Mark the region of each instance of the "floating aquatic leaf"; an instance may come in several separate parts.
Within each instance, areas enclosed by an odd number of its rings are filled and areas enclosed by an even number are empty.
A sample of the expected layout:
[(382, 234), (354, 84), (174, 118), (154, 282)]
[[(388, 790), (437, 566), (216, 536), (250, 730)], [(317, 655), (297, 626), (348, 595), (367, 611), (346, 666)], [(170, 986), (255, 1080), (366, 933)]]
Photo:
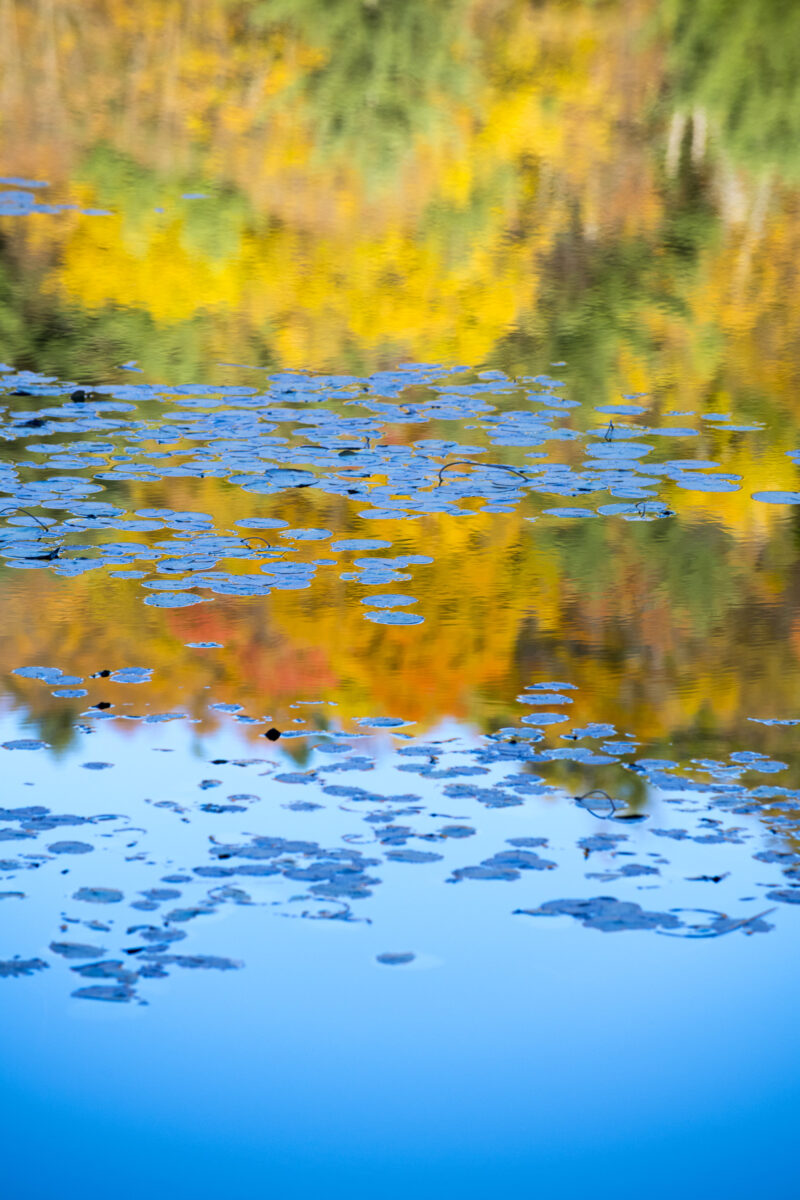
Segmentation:
[(564, 722), (569, 719), (566, 715), (558, 713), (531, 713), (520, 718), (522, 724), (538, 726), (550, 725)]
[(51, 685), (56, 685), (70, 686), (82, 683), (82, 677), (65, 675), (61, 669), (35, 666), (15, 668), (12, 673), (22, 677), (40, 680)]
[(308, 541), (325, 540), (331, 537), (332, 533), (329, 529), (302, 528), (300, 529), (282, 529), (279, 536), (290, 540), (299, 541)]
[(32, 975), (36, 972), (48, 968), (49, 964), (39, 958), (34, 958), (26, 960), (16, 958), (9, 960), (0, 960), (0, 978), (12, 978)]
[(354, 538), (339, 540), (331, 544), (330, 550), (335, 551), (358, 551), (387, 548), (391, 548), (391, 543), (384, 540), (372, 538)]
[(752, 499), (765, 503), (778, 504), (785, 504), (789, 505), (800, 504), (800, 492), (774, 490), (772, 491), (760, 491), (752, 494)]
[(49, 947), (52, 952), (68, 959), (88, 959), (101, 958), (106, 953), (105, 949), (88, 944), (69, 942), (51, 942)]
[(783, 889), (775, 889), (765, 894), (767, 899), (776, 900), (780, 902), (795, 905), (800, 904), (800, 888), (795, 889), (791, 888), (785, 888)]
[(618, 900), (612, 897), (596, 897), (589, 899), (572, 899), (548, 901), (536, 908), (515, 910), (515, 914), (545, 917), (567, 915), (579, 920), (585, 927), (607, 932), (637, 930), (678, 929), (682, 923), (675, 915), (670, 913), (645, 911), (636, 903)]
[(596, 411), (604, 414), (621, 415), (636, 415), (644, 413), (647, 409), (638, 405), (614, 404), (597, 405)]
[(543, 515), (561, 518), (594, 518), (598, 514), (593, 510), (575, 507), (561, 507), (544, 510)]
[(118, 669), (112, 672), (98, 672), (97, 675), (104, 675), (109, 674), (111, 679), (116, 682), (125, 683), (140, 683), (149, 681), (152, 676), (152, 669), (135, 667)]
[(404, 612), (382, 611), (369, 611), (364, 614), (365, 619), (369, 620), (375, 623), (390, 625), (415, 625), (423, 623), (424, 618), (420, 615)]
[(97, 887), (81, 887), (73, 895), (73, 899), (90, 903), (109, 904), (120, 902), (123, 898), (123, 893), (117, 889)]
[(361, 604), (374, 606), (376, 608), (390, 608), (418, 603), (416, 597), (402, 594), (380, 594), (378, 595), (372, 595), (361, 600)]
[(386, 858), (390, 861), (414, 864), (419, 864), (430, 863), (436, 861), (441, 861), (442, 855), (430, 852), (411, 850), (395, 850), (387, 853)]
[(357, 720), (357, 725), (373, 728), (394, 728), (408, 725), (413, 723), (404, 720), (400, 718), (380, 717), (364, 717)]
[(591, 872), (586, 874), (586, 878), (595, 879), (602, 881), (610, 881), (622, 878), (636, 877), (643, 875), (660, 875), (659, 869), (650, 864), (624, 864), (617, 869), (603, 872)]
[(202, 598), (191, 594), (171, 592), (163, 592), (157, 595), (146, 597), (144, 601), (146, 605), (164, 608), (179, 608), (188, 607), (203, 602)]
[(693, 473), (674, 476), (674, 482), (684, 490), (714, 493), (725, 493), (736, 492), (740, 490), (739, 484), (734, 478), (718, 476), (705, 476)]
[(123, 983), (105, 985), (91, 985), (77, 989), (71, 993), (74, 998), (120, 1003), (129, 1002), (134, 996), (134, 989)]

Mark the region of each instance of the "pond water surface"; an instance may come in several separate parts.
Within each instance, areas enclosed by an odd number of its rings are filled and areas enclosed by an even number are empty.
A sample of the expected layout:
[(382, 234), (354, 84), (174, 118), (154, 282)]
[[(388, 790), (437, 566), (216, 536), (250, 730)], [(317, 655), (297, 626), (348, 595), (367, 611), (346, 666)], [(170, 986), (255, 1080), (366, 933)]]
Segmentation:
[(800, 223), (796, 138), (797, 17), (776, 3), (408, 3), (18, 2), (0, 8), (0, 585), (0, 966), (3, 1194), (15, 1200), (68, 1196), (243, 1197), (670, 1196), (792, 1194), (800, 1046), (794, 1002), (800, 980), (800, 458), (797, 269)]

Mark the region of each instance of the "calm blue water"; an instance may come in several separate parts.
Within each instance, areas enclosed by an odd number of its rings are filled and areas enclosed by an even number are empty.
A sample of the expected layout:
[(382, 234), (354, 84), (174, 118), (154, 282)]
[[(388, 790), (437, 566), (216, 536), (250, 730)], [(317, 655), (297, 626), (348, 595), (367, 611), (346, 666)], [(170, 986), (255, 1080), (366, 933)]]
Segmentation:
[[(58, 1196), (297, 1197), (354, 1195), (627, 1197), (713, 1194), (744, 1198), (786, 1188), (791, 1171), (799, 1041), (794, 1000), (800, 980), (792, 907), (783, 905), (768, 936), (687, 939), (640, 931), (605, 934), (568, 919), (510, 916), (512, 908), (585, 891), (584, 871), (613, 866), (610, 854), (576, 854), (573, 839), (610, 828), (576, 806), (529, 800), (524, 806), (478, 811), (473, 800), (450, 801), (449, 813), (475, 820), (477, 833), (450, 846), (442, 864), (384, 863), (372, 897), (352, 905), (373, 923), (299, 919), (284, 880), (236, 879), (253, 903), (225, 903), (193, 922), (188, 952), (227, 956), (247, 964), (241, 970), (178, 970), (138, 985), (140, 1003), (106, 1004), (69, 997), (80, 979), (54, 954), (51, 969), (3, 984), (2, 1103), (5, 1195), (21, 1200)], [(212, 769), (238, 790), (262, 787), (261, 766), (208, 765), (206, 760), (251, 752), (232, 728), (193, 744), (190, 727), (179, 722), (121, 733), (108, 722), (59, 760), (28, 751), (5, 754), (5, 790), (31, 805), (47, 795), (59, 813), (125, 813), (127, 818), (39, 836), (90, 838), (94, 852), (60, 856), (14, 877), (29, 899), (4, 899), (1, 951), (45, 954), (51, 937), (118, 944), (118, 930), (138, 915), (69, 900), (78, 886), (118, 886), (129, 897), (205, 855), (209, 837), (260, 831), (315, 838), (326, 844), (363, 830), (362, 814), (333, 805), (308, 813), (280, 808), (281, 788), (244, 817), (199, 814), (195, 781)], [(636, 890), (641, 878), (596, 888), (664, 909), (670, 894), (686, 902), (687, 877), (724, 859), (729, 868), (772, 880), (776, 868), (752, 863), (750, 844), (713, 846), (668, 841), (658, 891)], [(446, 866), (477, 862), (532, 829), (548, 837), (559, 871), (531, 871), (515, 882), (472, 880), (446, 886)], [(692, 823), (698, 800), (688, 796), (672, 810), (653, 792), (649, 820), (628, 831), (638, 861), (655, 842), (645, 825)], [(368, 786), (396, 792), (399, 774), (384, 736), (367, 744), (377, 761)], [(57, 912), (112, 924), (106, 935), (76, 924), (57, 934)], [(450, 725), (438, 732), (465, 747), (478, 744), (471, 731)], [(380, 966), (377, 953), (414, 951), (408, 966)], [(151, 802), (166, 797), (192, 808), (189, 821)], [(195, 899), (223, 880), (193, 880), (184, 890)], [(756, 817), (734, 818), (748, 840), (760, 836)], [(718, 907), (724, 883), (693, 885)], [(113, 762), (105, 772), (84, 770), (89, 740), (92, 760)], [(415, 792), (432, 801), (432, 785), (413, 776)], [(19, 729), (7, 715), (1, 740)]]

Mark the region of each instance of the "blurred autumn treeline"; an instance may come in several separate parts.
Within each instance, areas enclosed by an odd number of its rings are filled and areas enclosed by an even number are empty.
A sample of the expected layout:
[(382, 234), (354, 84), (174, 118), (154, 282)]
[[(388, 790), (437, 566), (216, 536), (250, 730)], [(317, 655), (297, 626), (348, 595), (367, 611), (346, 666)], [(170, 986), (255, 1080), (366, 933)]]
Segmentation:
[(159, 379), (205, 378), (216, 361), (364, 370), (405, 358), (500, 365), (515, 371), (566, 358), (575, 395), (599, 400), (620, 390), (666, 390), (683, 404), (751, 394), (791, 408), (798, 379), (798, 308), (793, 302), (800, 233), (795, 164), (799, 21), (779, 0), (622, 0), (606, 3), (511, 0), (263, 0), (4, 0), (0, 7), (2, 158), (5, 172), (47, 178), (71, 199), (112, 213), (4, 220), (0, 302), (7, 357), (85, 379), (133, 355)]
[[(1, 670), (40, 661), (85, 673), (126, 662), (156, 667), (154, 685), (135, 689), (134, 700), (172, 708), (178, 675), (188, 704), (201, 713), (207, 693), (283, 720), (295, 698), (336, 697), (343, 715), (389, 712), (431, 724), (446, 712), (492, 726), (521, 715), (508, 699), (531, 678), (571, 678), (582, 685), (575, 713), (655, 737), (746, 732), (748, 715), (788, 715), (800, 646), (794, 518), (748, 500), (755, 487), (796, 486), (795, 469), (782, 454), (798, 445), (800, 199), (797, 168), (799, 11), (777, 0), (563, 0), (380, 0), (0, 0), (0, 151), (3, 174), (48, 179), (53, 198), (110, 211), (0, 219), (0, 326), (3, 359), (77, 380), (96, 380), (130, 357), (139, 360), (151, 379), (184, 383), (218, 378), (218, 360), (291, 368), (365, 371), (410, 359), (499, 366), (513, 374), (536, 373), (561, 359), (570, 396), (595, 404), (629, 391), (655, 394), (660, 409), (728, 410), (770, 422), (768, 459), (746, 435), (696, 449), (746, 478), (739, 494), (680, 497), (681, 519), (649, 525), (424, 519), (387, 528), (397, 544), (436, 558), (408, 583), (426, 623), (410, 630), (372, 625), (332, 568), (307, 592), (275, 592), (266, 600), (223, 599), (181, 613), (146, 609), (138, 586), (98, 574), (66, 582), (43, 572), (6, 572)], [(124, 502), (211, 511), (222, 528), (246, 513), (230, 487), (173, 481)], [(281, 505), (286, 520), (364, 535), (364, 527), (327, 498), (306, 496)], [(66, 738), (75, 719), (72, 702), (51, 700), (44, 685), (13, 681), (19, 696)], [(225, 657), (185, 651), (184, 641), (224, 641)], [(26, 632), (35, 593), (36, 627)]]

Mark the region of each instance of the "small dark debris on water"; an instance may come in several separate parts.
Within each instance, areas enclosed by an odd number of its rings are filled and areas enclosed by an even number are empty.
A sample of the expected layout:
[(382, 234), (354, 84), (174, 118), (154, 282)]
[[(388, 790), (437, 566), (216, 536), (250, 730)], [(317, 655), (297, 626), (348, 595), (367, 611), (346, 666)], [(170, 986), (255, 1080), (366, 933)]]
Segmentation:
[(263, 736), (269, 740), (274, 742), (278, 740), (281, 736), (281, 731), (273, 727), (272, 726)]
[(376, 956), (376, 961), (381, 964), (393, 966), (406, 965), (412, 962), (416, 957), (414, 953), (410, 952), (386, 952)]

